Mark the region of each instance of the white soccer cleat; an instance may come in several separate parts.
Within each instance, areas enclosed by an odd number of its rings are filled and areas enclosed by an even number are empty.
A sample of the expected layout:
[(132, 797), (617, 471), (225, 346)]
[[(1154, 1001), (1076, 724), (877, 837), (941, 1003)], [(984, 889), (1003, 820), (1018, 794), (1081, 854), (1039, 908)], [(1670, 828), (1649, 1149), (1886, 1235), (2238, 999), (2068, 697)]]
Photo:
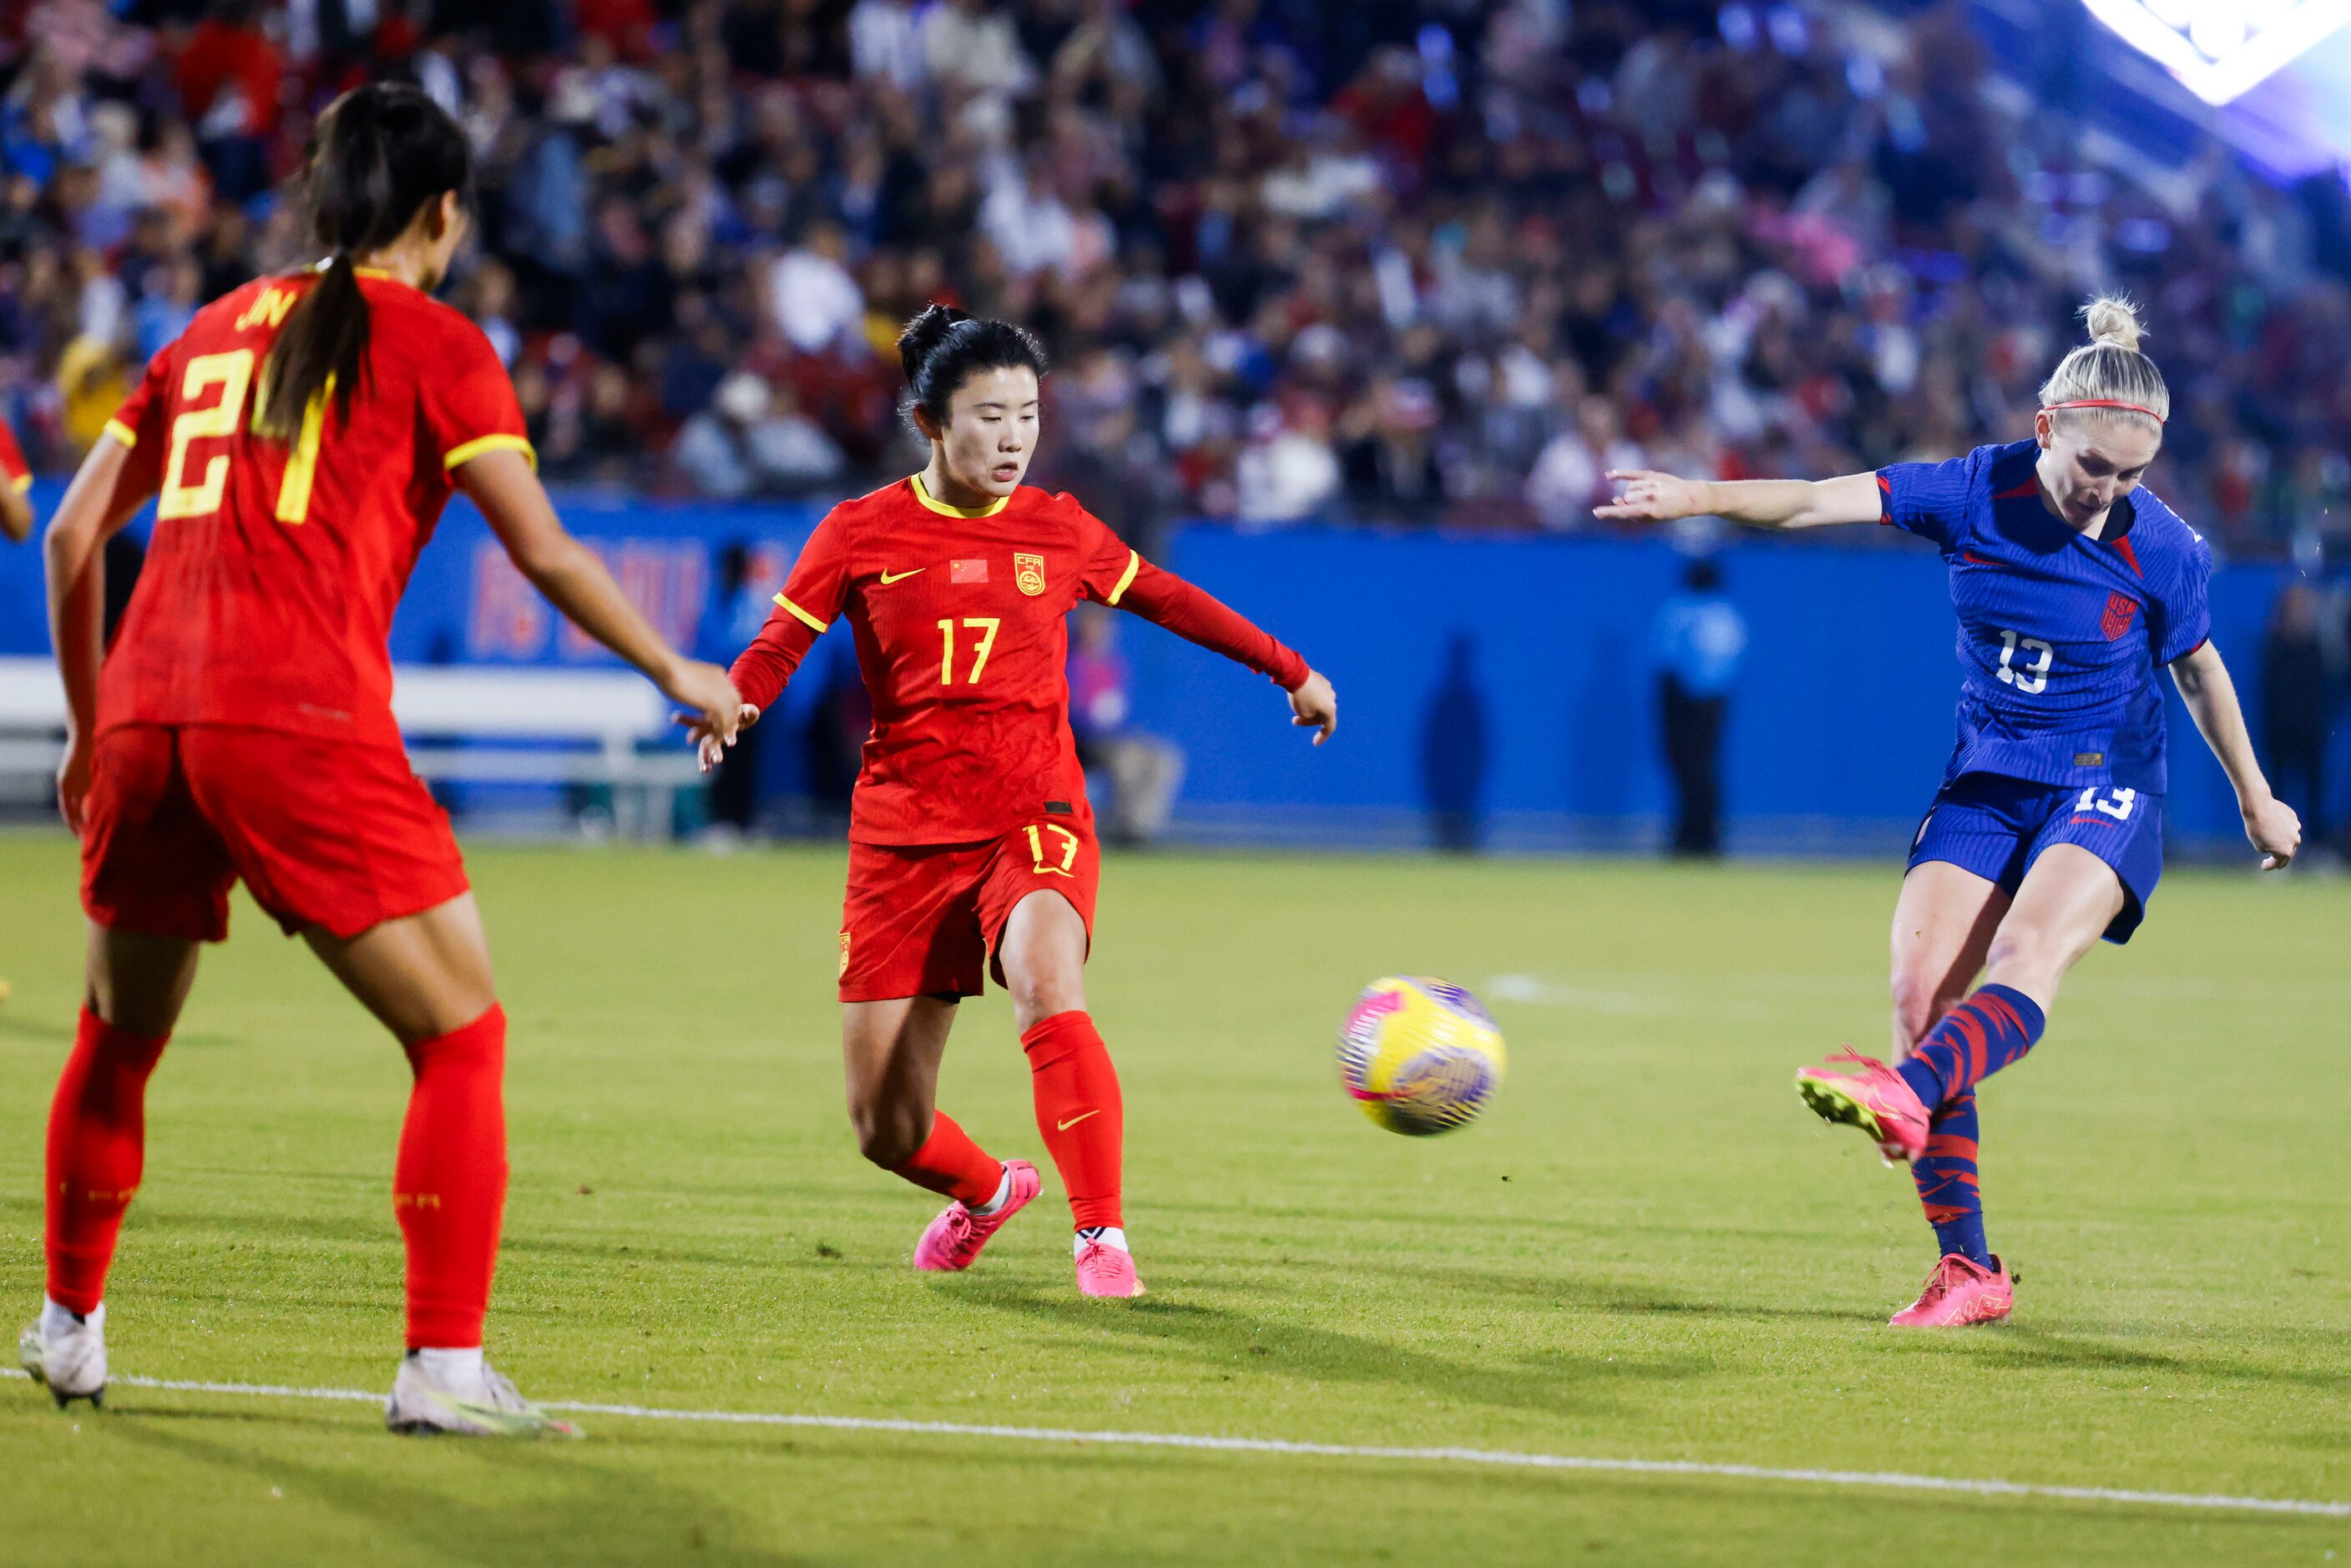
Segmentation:
[(19, 1343), (20, 1362), (26, 1374), (47, 1388), (61, 1409), (74, 1398), (87, 1398), (95, 1408), (100, 1406), (110, 1374), (103, 1335), (104, 1308), (102, 1303), (85, 1319), (53, 1306), (21, 1333)]
[(581, 1436), (578, 1427), (556, 1418), (524, 1398), (507, 1378), (484, 1364), (476, 1376), (455, 1385), (434, 1375), (417, 1353), (404, 1356), (385, 1407), (386, 1428), (397, 1434), (526, 1437)]

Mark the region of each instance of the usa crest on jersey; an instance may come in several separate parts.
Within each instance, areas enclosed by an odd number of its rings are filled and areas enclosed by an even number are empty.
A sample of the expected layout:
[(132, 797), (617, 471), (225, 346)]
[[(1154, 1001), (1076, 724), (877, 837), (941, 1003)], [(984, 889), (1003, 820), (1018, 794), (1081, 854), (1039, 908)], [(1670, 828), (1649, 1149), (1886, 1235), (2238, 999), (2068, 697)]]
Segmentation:
[(1046, 591), (1045, 559), (1041, 554), (1017, 552), (1013, 555), (1017, 586), (1024, 595), (1034, 597), (1042, 595)]

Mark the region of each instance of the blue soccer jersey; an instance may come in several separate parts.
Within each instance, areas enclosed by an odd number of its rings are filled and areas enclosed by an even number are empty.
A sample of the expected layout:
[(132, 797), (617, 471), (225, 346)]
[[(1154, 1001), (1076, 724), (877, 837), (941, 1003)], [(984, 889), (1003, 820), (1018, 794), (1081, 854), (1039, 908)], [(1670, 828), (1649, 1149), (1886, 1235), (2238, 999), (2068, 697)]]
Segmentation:
[(2157, 670), (2199, 647), (2209, 636), (2210, 548), (2176, 514), (2143, 487), (2115, 505), (2103, 539), (2091, 539), (2049, 512), (2040, 498), (2034, 470), (2038, 446), (2029, 441), (1978, 448), (1961, 458), (1937, 464), (1896, 464), (1878, 471), (1882, 522), (1932, 540), (1943, 553), (1959, 622), (1958, 653), (1964, 674), (1955, 747), (1945, 779), (1975, 770), (2059, 786), (2112, 786), (2159, 795), (2165, 791), (2165, 715)]

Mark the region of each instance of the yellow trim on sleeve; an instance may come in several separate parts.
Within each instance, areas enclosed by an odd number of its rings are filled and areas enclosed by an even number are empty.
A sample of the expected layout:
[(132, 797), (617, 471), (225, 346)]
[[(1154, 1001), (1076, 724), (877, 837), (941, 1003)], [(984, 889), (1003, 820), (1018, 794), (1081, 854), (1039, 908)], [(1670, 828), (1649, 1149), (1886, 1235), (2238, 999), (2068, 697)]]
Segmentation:
[(117, 440), (126, 449), (135, 448), (138, 443), (138, 436), (132, 429), (117, 419), (109, 418), (104, 427), (104, 433)]
[(1105, 602), (1112, 607), (1116, 607), (1139, 573), (1141, 562), (1139, 552), (1131, 549), (1129, 562)]
[(812, 615), (779, 592), (774, 596), (774, 602), (787, 611), (816, 632), (821, 633), (827, 629), (827, 623)]
[(28, 472), (16, 477), (12, 482), (12, 486), (16, 493), (21, 494), (30, 491), (35, 482), (34, 476)]
[(927, 509), (942, 515), (966, 518), (977, 518), (996, 516), (1008, 505), (1009, 497), (1000, 497), (985, 507), (977, 508), (956, 507), (937, 500), (929, 494), (920, 475), (910, 476), (909, 483), (914, 497)]
[(535, 472), (538, 467), (537, 455), (530, 442), (524, 436), (507, 434), (492, 434), (465, 443), (445, 453), (444, 460), (444, 470), (453, 470), (465, 463), (490, 451), (502, 450), (518, 451), (525, 455)]

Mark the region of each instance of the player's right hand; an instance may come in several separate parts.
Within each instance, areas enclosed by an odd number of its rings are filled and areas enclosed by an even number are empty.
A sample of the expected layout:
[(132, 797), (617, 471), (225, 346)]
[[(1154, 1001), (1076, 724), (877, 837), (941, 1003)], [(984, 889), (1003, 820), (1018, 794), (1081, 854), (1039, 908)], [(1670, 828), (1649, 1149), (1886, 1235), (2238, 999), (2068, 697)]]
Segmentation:
[(92, 744), (78, 734), (69, 734), (67, 748), (57, 775), (57, 800), (61, 815), (69, 831), (78, 837), (82, 828), (83, 809), (92, 779)]
[(1708, 513), (1707, 484), (1650, 470), (1610, 470), (1604, 476), (1617, 487), (1613, 500), (1594, 508), (1594, 516), (1604, 519), (1661, 522)]
[(674, 722), (687, 728), (689, 737), (695, 747), (701, 772), (709, 773), (723, 760), (725, 750), (735, 743), (760, 716), (761, 709), (755, 705), (740, 703), (734, 731), (722, 737), (703, 716), (684, 714), (674, 716)]
[(726, 743), (731, 743), (741, 723), (740, 713), (743, 705), (727, 672), (716, 664), (680, 659), (661, 685), (664, 694), (687, 711), (679, 721), (703, 727)]
[(2266, 800), (2241, 810), (2248, 838), (2262, 857), (2261, 869), (2266, 871), (2280, 870), (2291, 863), (2300, 847), (2303, 832), (2297, 812), (2273, 795)]

